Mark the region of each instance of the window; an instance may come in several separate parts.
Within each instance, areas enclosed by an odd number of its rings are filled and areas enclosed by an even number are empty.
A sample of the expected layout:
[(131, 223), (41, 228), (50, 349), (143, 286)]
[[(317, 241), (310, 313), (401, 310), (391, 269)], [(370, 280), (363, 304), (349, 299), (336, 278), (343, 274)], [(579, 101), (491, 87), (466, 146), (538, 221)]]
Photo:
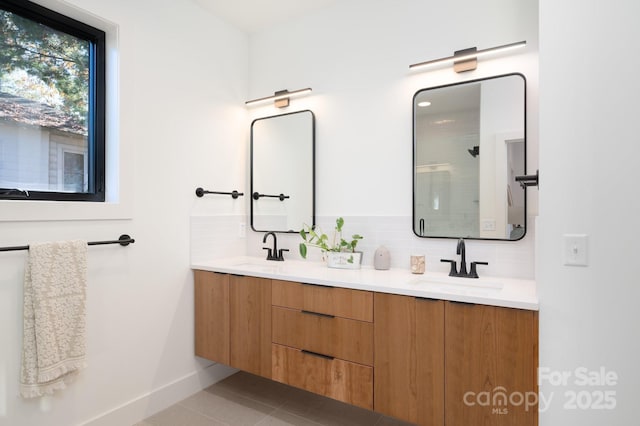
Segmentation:
[(0, 0), (0, 199), (14, 199), (76, 201), (105, 201), (105, 32), (30, 2), (22, 0)]

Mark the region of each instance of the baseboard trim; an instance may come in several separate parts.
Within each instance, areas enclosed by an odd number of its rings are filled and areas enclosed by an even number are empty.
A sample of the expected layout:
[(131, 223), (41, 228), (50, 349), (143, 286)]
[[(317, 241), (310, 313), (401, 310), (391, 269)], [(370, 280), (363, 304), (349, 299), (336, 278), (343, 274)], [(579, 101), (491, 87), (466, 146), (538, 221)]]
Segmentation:
[(116, 425), (131, 426), (156, 413), (221, 380), (238, 371), (222, 364), (213, 364), (204, 369), (193, 372), (151, 391), (82, 423), (79, 425), (86, 426), (112, 426)]

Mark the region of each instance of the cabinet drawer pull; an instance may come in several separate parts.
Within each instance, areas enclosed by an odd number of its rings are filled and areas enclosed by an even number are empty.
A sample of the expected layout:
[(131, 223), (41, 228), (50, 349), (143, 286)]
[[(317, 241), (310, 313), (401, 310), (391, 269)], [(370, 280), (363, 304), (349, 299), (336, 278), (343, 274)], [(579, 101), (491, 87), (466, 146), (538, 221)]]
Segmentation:
[(419, 301), (436, 302), (440, 301), (442, 299), (429, 298), (425, 297), (421, 297), (415, 296), (414, 298)]
[(467, 302), (459, 301), (449, 300), (448, 302), (453, 304), (466, 305), (473, 306), (477, 304), (472, 302)]
[(335, 315), (333, 315), (321, 313), (310, 311), (304, 310), (299, 311), (304, 314), (312, 315), (317, 316), (328, 318), (335, 318)]
[(334, 357), (306, 350), (302, 349), (301, 351), (304, 355), (305, 354), (322, 358), (329, 360), (334, 360)]
[(317, 284), (305, 283), (301, 283), (302, 285), (309, 286), (319, 287), (328, 288), (335, 288), (335, 287), (328, 285)]

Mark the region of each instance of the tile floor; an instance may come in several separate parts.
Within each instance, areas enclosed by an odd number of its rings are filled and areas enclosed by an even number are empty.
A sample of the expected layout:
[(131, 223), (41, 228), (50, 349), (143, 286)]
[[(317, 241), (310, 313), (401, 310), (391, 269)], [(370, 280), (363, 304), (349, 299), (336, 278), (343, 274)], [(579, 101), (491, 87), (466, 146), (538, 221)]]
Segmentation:
[(139, 423), (134, 426), (264, 426), (268, 425), (277, 426), (293, 425), (302, 426), (408, 426), (409, 424), (369, 411), (243, 372), (239, 372)]

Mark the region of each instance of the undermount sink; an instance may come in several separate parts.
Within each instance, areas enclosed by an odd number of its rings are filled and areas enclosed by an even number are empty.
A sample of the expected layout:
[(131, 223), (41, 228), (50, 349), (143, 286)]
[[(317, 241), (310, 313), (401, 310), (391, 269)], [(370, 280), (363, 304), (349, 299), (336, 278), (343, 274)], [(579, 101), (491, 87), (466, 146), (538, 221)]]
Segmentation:
[(248, 262), (243, 262), (231, 265), (232, 267), (246, 270), (262, 272), (267, 273), (276, 273), (278, 270), (279, 264), (272, 264), (275, 263), (282, 263), (280, 262), (276, 262), (270, 261), (272, 262), (267, 263), (267, 261), (246, 261)]
[(412, 284), (420, 286), (433, 291), (452, 294), (483, 296), (488, 296), (499, 293), (503, 288), (503, 284), (498, 282), (487, 281), (469, 278), (448, 277), (439, 279), (429, 278), (419, 278), (412, 281)]

